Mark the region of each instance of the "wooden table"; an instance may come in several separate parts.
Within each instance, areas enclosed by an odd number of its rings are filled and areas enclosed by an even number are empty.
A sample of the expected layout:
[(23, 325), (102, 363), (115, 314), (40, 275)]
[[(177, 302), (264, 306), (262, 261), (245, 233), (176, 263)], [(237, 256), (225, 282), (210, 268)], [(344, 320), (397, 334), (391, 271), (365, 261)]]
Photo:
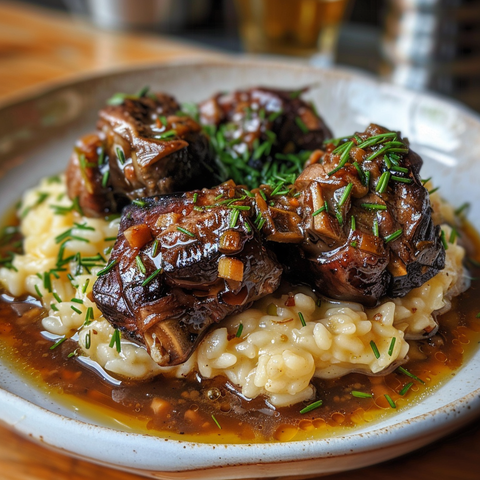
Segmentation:
[[(208, 51), (162, 37), (107, 32), (98, 30), (81, 21), (76, 20), (64, 15), (11, 3), (0, 2), (0, 100), (23, 94), (30, 88), (37, 88), (50, 82), (72, 78), (81, 73), (106, 70), (110, 68), (141, 63), (213, 55)], [(360, 477), (372, 480), (422, 480), (426, 479), (447, 480), (480, 480), (480, 419), (452, 436), (414, 453), (386, 463), (356, 471), (330, 476), (331, 480), (354, 480)], [(139, 480), (138, 476), (99, 466), (54, 452), (28, 440), (0, 425), (0, 480), (98, 480)]]

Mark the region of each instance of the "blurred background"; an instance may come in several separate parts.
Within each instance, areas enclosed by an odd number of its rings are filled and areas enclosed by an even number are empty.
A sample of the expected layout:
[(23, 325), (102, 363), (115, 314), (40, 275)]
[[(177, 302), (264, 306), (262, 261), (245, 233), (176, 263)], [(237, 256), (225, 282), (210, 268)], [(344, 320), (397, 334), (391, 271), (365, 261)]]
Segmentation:
[[(378, 75), (395, 83), (420, 90), (427, 89), (455, 98), (480, 112), (480, 0), (474, 0), (29, 0), (5, 1), (0, 4), (15, 5), (26, 9), (41, 7), (43, 13), (50, 12), (54, 15), (67, 15), (78, 24), (82, 22), (98, 32), (126, 32), (130, 34), (146, 36), (152, 41), (156, 35), (203, 51), (257, 55), (288, 61), (304, 62), (323, 67), (338, 65), (352, 68)], [(0, 30), (0, 55), (8, 55), (1, 43), (2, 35)]]

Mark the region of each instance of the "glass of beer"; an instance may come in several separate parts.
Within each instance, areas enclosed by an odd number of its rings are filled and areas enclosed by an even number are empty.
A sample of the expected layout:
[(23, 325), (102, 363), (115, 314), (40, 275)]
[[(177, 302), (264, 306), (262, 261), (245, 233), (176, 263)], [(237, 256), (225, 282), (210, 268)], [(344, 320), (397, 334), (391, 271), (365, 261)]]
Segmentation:
[(255, 53), (293, 56), (311, 58), (312, 63), (324, 66), (329, 65), (333, 62), (340, 24), (343, 18), (348, 0), (236, 0), (240, 23), (240, 32), (245, 49), (250, 53)]

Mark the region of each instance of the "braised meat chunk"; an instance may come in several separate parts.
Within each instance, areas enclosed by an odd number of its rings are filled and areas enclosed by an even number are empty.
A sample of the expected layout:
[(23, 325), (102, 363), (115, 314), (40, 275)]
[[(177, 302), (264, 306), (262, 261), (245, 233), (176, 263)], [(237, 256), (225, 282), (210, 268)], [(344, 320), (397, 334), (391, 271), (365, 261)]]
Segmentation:
[(209, 142), (197, 122), (180, 111), (180, 106), (172, 96), (159, 94), (139, 96), (126, 96), (99, 111), (98, 133), (81, 138), (75, 147), (67, 172), (67, 185), (70, 198), (79, 197), (79, 203), (87, 216), (102, 216), (110, 212), (117, 212), (130, 200), (150, 196), (211, 186), (220, 182), (215, 174), (215, 162)]
[(301, 98), (301, 94), (306, 90), (293, 91), (256, 87), (246, 90), (241, 90), (230, 93), (216, 95), (199, 105), (200, 122), (209, 133), (220, 159), (226, 166), (228, 176), (238, 183), (246, 184), (252, 188), (266, 182), (269, 170), (273, 168), (280, 169), (282, 174), (289, 170), (297, 175), (301, 171), (310, 151), (321, 147), (324, 140), (332, 136), (331, 132), (323, 120), (316, 112), (314, 106)]
[[(296, 221), (304, 235), (298, 247), (277, 249), (278, 257), (285, 266), (286, 273), (296, 280), (307, 281), (324, 295), (343, 300), (357, 301), (367, 305), (374, 305), (383, 295), (402, 296), (426, 282), (444, 267), (445, 251), (440, 235), (440, 227), (433, 224), (429, 196), (419, 177), (422, 162), (399, 134), (371, 124), (366, 131), (344, 139), (337, 145), (330, 143), (325, 151), (315, 152), (310, 160), (310, 164), (298, 178), (294, 185), (298, 195), (298, 206), (291, 207), (292, 203), (273, 197), (275, 209), (293, 210), (301, 220)], [(267, 230), (270, 240), (279, 241)]]
[(278, 289), (282, 270), (273, 253), (265, 249), (261, 238), (254, 225), (255, 209), (249, 196), (231, 182), (213, 189), (144, 199), (124, 209), (119, 234), (108, 266), (95, 283), (93, 291), (96, 304), (108, 320), (135, 340), (145, 343), (153, 359), (160, 365), (174, 365), (184, 362), (190, 355), (211, 324), (219, 322), (228, 315), (242, 311), (250, 306), (252, 302)]

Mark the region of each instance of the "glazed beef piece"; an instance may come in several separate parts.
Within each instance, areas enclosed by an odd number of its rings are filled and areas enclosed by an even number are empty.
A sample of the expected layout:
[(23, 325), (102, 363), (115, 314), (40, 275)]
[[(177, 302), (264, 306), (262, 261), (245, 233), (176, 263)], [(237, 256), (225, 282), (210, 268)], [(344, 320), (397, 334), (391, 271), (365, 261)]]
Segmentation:
[[(338, 146), (329, 144), (325, 152), (319, 151), (313, 154), (307, 167), (298, 178), (289, 196), (272, 195), (271, 187), (267, 189), (262, 232), (268, 240), (280, 244), (273, 247), (289, 278), (314, 286), (321, 294), (343, 300), (358, 301), (365, 305), (373, 305), (385, 294), (395, 297), (404, 295), (427, 281), (444, 267), (445, 252), (440, 235), (440, 227), (433, 225), (429, 196), (419, 177), (422, 161), (397, 134), (371, 124), (366, 131), (346, 139)], [(289, 246), (283, 245), (286, 241), (298, 244)]]
[(110, 105), (99, 111), (98, 133), (81, 138), (75, 148), (67, 172), (67, 185), (70, 198), (79, 197), (79, 202), (86, 215), (99, 216), (118, 211), (130, 200), (150, 196), (211, 186), (219, 182), (215, 174), (215, 163), (208, 139), (202, 132), (199, 123), (181, 112), (179, 104), (170, 96), (159, 94), (138, 97), (132, 96), (123, 98), (120, 104)]
[(210, 132), (212, 141), (221, 152), (220, 156), (226, 157), (227, 166), (234, 165), (227, 173), (238, 183), (242, 181), (237, 172), (239, 170), (248, 181), (250, 186), (257, 187), (265, 181), (264, 174), (271, 161), (291, 163), (294, 168), (296, 163), (301, 163), (298, 170), (292, 169), (298, 174), (308, 156), (294, 158), (301, 152), (308, 152), (321, 147), (324, 140), (333, 135), (323, 120), (316, 112), (312, 104), (305, 102), (300, 96), (303, 91), (291, 91), (256, 87), (251, 89), (216, 95), (199, 105), (200, 121)]
[(229, 183), (214, 189), (148, 198), (124, 209), (119, 234), (106, 272), (97, 279), (93, 289), (94, 298), (98, 307), (111, 323), (137, 341), (145, 343), (153, 359), (160, 365), (174, 365), (184, 362), (190, 355), (211, 324), (217, 323), (228, 315), (242, 311), (250, 306), (253, 301), (275, 291), (279, 285), (282, 270), (273, 253), (266, 250), (254, 223), (256, 211), (251, 199), (239, 188)]

